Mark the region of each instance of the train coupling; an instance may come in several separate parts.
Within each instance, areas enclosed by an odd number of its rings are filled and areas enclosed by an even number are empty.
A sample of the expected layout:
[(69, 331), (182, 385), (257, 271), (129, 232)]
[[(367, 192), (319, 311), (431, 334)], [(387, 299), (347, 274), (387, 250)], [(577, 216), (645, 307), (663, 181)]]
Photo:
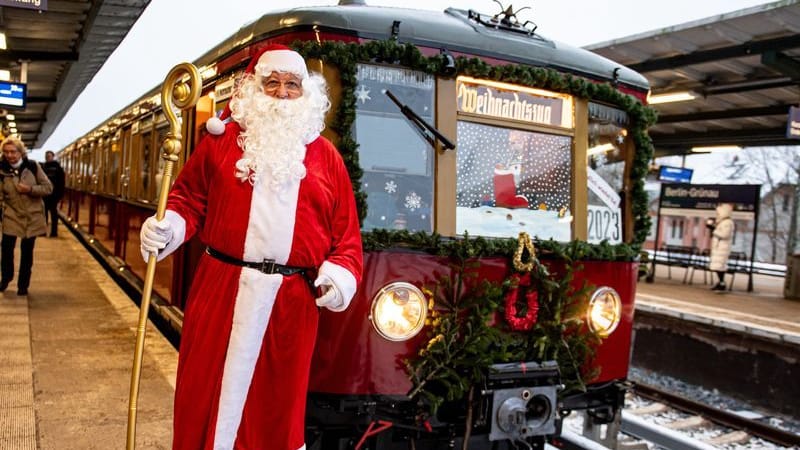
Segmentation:
[(492, 365), (488, 374), (485, 395), (491, 395), (491, 424), (489, 441), (509, 440), (516, 441), (536, 436), (552, 435), (557, 433), (557, 391), (562, 388), (557, 362), (547, 361), (542, 363), (531, 362), (498, 364)]

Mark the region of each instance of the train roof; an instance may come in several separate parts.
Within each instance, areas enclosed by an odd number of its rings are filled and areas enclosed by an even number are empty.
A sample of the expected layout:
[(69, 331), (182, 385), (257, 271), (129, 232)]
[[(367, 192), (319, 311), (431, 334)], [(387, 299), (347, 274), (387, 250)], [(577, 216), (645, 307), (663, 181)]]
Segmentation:
[[(587, 50), (547, 39), (521, 24), (515, 26), (505, 25), (484, 14), (453, 8), (449, 8), (442, 12), (376, 6), (348, 5), (340, 6), (303, 7), (289, 10), (272, 12), (243, 27), (231, 37), (199, 59), (198, 65), (209, 64), (248, 43), (291, 31), (307, 31), (334, 32), (363, 39), (385, 40), (396, 36), (398, 42), (424, 46), (530, 65), (551, 68), (598, 80), (610, 81), (614, 79), (636, 89), (647, 91), (650, 85), (644, 76), (615, 62)], [(398, 22), (396, 35), (392, 33), (394, 22)]]
[[(522, 25), (510, 26), (492, 21), (492, 17), (469, 10), (449, 8), (441, 12), (402, 8), (371, 6), (354, 4), (345, 6), (329, 6), (307, 7), (271, 12), (246, 25), (227, 39), (193, 62), (199, 67), (208, 66), (255, 42), (291, 32), (316, 31), (348, 36), (358, 39), (386, 40), (392, 38), (393, 25), (398, 22), (396, 38), (398, 42), (443, 49), (453, 52), (554, 69), (601, 81), (613, 81), (643, 92), (649, 90), (649, 83), (642, 75), (620, 64), (590, 51), (547, 39)], [(162, 88), (158, 85), (118, 112), (119, 114), (159, 94)], [(101, 122), (88, 136), (106, 127)]]

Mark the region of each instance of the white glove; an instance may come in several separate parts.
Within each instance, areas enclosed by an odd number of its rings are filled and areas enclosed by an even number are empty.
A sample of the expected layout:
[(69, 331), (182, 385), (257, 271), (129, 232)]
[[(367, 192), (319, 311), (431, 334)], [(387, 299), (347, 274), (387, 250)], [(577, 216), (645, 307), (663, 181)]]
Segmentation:
[(143, 223), (140, 234), (140, 251), (145, 262), (147, 262), (150, 253), (154, 253), (158, 256), (159, 250), (163, 249), (169, 244), (173, 237), (173, 233), (172, 224), (166, 218), (159, 221), (153, 215)]
[(314, 286), (320, 288), (322, 295), (316, 299), (316, 305), (319, 307), (325, 307), (333, 311), (341, 311), (344, 305), (344, 301), (341, 293), (334, 283), (331, 278), (324, 274), (320, 274), (314, 282)]

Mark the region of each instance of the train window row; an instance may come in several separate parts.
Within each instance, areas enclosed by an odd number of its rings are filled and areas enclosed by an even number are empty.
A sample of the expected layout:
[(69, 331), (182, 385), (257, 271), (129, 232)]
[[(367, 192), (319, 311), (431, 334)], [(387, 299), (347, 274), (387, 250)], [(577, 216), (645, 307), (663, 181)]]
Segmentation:
[[(367, 64), (357, 65), (355, 97), (356, 115), (352, 132), (359, 146), (359, 159), (363, 175), (360, 188), (367, 194), (368, 211), (363, 223), (365, 231), (378, 228), (498, 237), (513, 237), (523, 230), (542, 239), (622, 242), (631, 230), (625, 230), (625, 180), (634, 149), (626, 129), (628, 120), (624, 112), (608, 106), (577, 100), (569, 95), (466, 77), (443, 79), (411, 69)], [(70, 188), (141, 204), (154, 204), (158, 197), (163, 162), (158, 149), (170, 127), (163, 114), (154, 106), (151, 110), (120, 126), (113, 133), (78, 142), (62, 154)], [(228, 76), (209, 86), (192, 114), (188, 147), (202, 135), (202, 123), (224, 108), (232, 92), (234, 76)], [(404, 115), (403, 106), (455, 139), (458, 150), (437, 152), (426, 133)], [(339, 88), (336, 70), (323, 66), (333, 97), (335, 111)]]

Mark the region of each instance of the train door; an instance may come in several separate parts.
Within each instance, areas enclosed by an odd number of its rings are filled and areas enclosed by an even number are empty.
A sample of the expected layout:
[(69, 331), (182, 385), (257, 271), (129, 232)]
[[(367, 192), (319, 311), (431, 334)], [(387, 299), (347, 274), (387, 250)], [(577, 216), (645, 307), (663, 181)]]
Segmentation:
[(86, 142), (81, 142), (79, 150), (79, 166), (78, 189), (83, 192), (79, 195), (75, 219), (80, 225), (88, 229), (90, 216), (89, 211), (89, 197), (83, 193), (90, 191), (91, 183), (91, 145)]
[(163, 113), (158, 113), (155, 122), (155, 132), (153, 136), (153, 170), (153, 184), (149, 200), (154, 203), (157, 203), (158, 198), (161, 188), (165, 161), (161, 156), (161, 145), (170, 130), (170, 125)]
[(149, 115), (140, 122), (139, 121), (138, 134), (134, 134), (134, 146), (133, 163), (135, 168), (134, 173), (134, 186), (133, 198), (147, 203), (151, 197), (152, 183), (152, 178), (153, 140), (152, 115)]

